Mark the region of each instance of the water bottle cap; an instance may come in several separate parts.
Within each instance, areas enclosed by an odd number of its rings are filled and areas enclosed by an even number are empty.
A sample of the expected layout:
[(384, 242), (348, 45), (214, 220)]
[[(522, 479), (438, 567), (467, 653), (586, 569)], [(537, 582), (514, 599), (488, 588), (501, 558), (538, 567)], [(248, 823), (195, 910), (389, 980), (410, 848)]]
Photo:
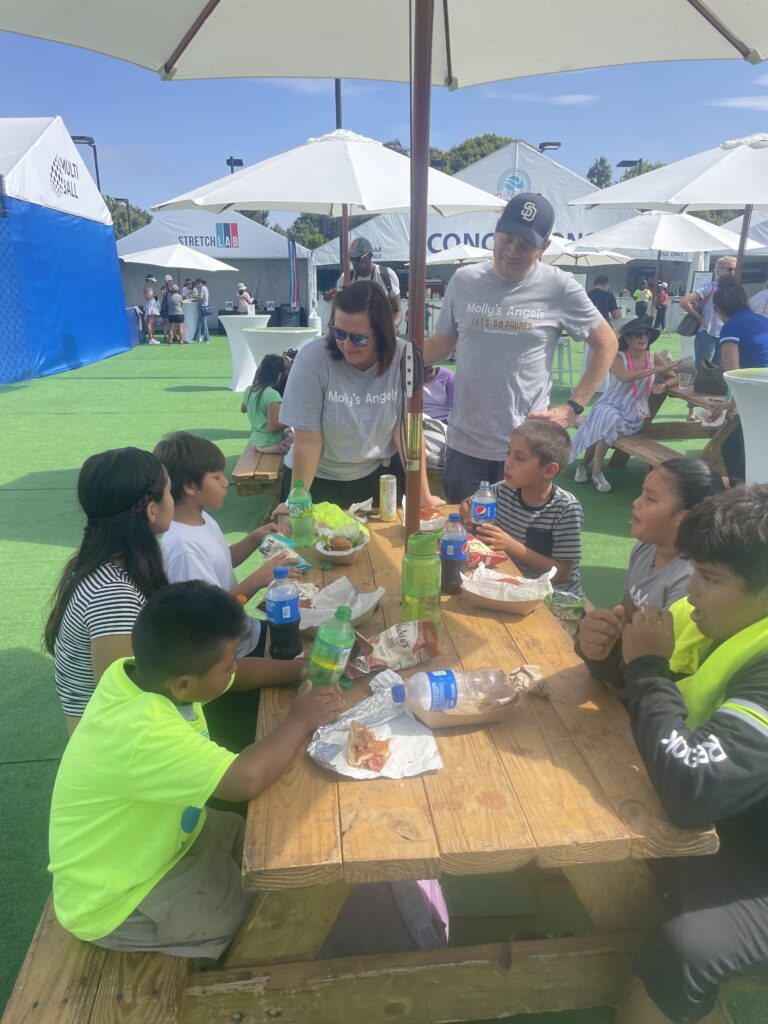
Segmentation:
[(395, 704), (401, 704), (405, 702), (406, 698), (406, 692), (404, 684), (396, 684), (391, 688), (392, 699)]
[(449, 522), (456, 523), (460, 522), (461, 518), (460, 513), (456, 512), (451, 512), (453, 513), (449, 513)]
[(480, 482), (480, 488), (487, 488), (490, 486), (489, 481), (484, 480)]
[(287, 578), (288, 574), (288, 567), (284, 566), (277, 566), (274, 570), (274, 579), (282, 579)]
[(351, 611), (350, 607), (344, 605), (340, 605), (337, 609), (335, 614), (335, 618), (348, 621), (351, 620)]

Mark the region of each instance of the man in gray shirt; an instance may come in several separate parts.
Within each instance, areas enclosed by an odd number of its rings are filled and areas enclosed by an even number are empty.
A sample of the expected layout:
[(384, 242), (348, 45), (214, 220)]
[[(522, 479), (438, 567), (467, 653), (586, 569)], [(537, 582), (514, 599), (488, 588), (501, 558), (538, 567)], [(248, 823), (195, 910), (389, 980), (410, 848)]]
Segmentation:
[[(524, 192), (509, 201), (495, 228), (493, 261), (460, 268), (449, 283), (435, 333), (425, 342), (425, 361), (429, 366), (446, 358), (455, 348), (457, 365), (454, 405), (449, 418), (444, 480), (448, 502), (459, 502), (474, 492), (482, 479), (493, 483), (502, 479), (507, 448), (513, 429), (530, 415), (553, 419), (565, 427), (572, 427), (609, 369), (617, 350), (617, 337), (572, 275), (539, 261), (547, 249), (554, 222), (554, 209), (542, 195)], [(562, 330), (591, 347), (591, 359), (578, 386), (565, 404), (548, 408), (553, 363), (558, 339)]]

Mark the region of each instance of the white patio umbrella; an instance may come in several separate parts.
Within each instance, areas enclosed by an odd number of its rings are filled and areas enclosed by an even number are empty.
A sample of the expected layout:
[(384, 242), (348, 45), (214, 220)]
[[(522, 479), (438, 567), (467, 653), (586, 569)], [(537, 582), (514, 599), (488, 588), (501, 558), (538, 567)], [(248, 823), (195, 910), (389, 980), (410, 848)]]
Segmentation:
[[(410, 159), (374, 140), (344, 129), (338, 129), (317, 138), (310, 138), (305, 144), (153, 206), (153, 210), (203, 209), (218, 213), (230, 210), (289, 210), (339, 217), (345, 205), (350, 215), (410, 211)], [(506, 204), (499, 197), (437, 170), (430, 169), (428, 175), (428, 202), (430, 209), (445, 216), (482, 210), (499, 210)]]
[(183, 244), (174, 244), (121, 254), (120, 258), (123, 262), (183, 270), (201, 270), (211, 273), (219, 271), (237, 271), (238, 268), (197, 251)]
[[(719, 249), (736, 250), (739, 244), (739, 235), (723, 228), (687, 214), (678, 214), (649, 211), (598, 231), (588, 236), (590, 245), (621, 250), (653, 250), (659, 252), (663, 250), (683, 252), (703, 252)], [(750, 248), (757, 248), (757, 243), (750, 243)]]
[(426, 265), (459, 265), (484, 261), (493, 258), (492, 250), (461, 243), (447, 248), (441, 251), (429, 254), (426, 259)]
[(553, 252), (549, 247), (542, 257), (543, 262), (556, 266), (564, 267), (589, 268), (610, 265), (623, 265), (633, 258), (608, 249), (584, 245), (578, 242), (565, 245), (562, 252)]
[[(155, 0), (103, 0), (99, 3), (63, 4), (55, 0), (0, 0), (0, 29), (80, 46), (151, 68), (165, 78), (268, 77), (347, 77), (412, 83), (411, 124), (411, 269), (414, 298), (411, 331), (417, 343), (423, 337), (430, 105), (430, 87), (434, 84), (453, 88), (544, 73), (658, 60), (744, 59), (754, 64), (768, 57), (768, 21), (759, 0), (657, 0), (646, 0), (642, 11), (647, 24), (664, 24), (664, 32), (637, 33), (637, 6), (626, 0), (611, 5), (612, 34), (610, 47), (594, 27), (605, 19), (605, 0), (582, 0), (575, 18), (571, 0), (540, 0), (515, 12), (514, 34), (526, 45), (509, 48), (510, 0), (442, 0), (392, 0), (386, 5), (351, 3), (347, 0), (298, 0), (280, 5), (266, 0), (206, 0), (177, 0), (171, 18), (158, 18)], [(418, 526), (418, 471), (410, 455), (407, 459), (408, 533)], [(290, 45), (254, 46), (254, 39), (290, 41)], [(419, 395), (409, 401), (409, 412), (420, 412)]]
[[(768, 134), (764, 133), (724, 142), (719, 146), (696, 154), (589, 195), (571, 201), (569, 205), (579, 205), (664, 211), (672, 213), (722, 209), (745, 209), (741, 233), (741, 245), (734, 246), (739, 250), (739, 267), (748, 236), (752, 209), (768, 209)], [(714, 245), (700, 251), (726, 247), (722, 245)], [(680, 246), (664, 246), (682, 250)]]

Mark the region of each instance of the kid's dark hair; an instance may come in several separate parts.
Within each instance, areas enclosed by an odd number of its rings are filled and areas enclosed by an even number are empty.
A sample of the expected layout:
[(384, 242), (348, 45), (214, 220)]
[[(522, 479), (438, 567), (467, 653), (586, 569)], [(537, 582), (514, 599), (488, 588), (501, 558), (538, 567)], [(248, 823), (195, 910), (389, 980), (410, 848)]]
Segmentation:
[(336, 361), (345, 359), (331, 331), (337, 310), (350, 314), (366, 312), (369, 317), (375, 338), (379, 368), (377, 376), (381, 376), (389, 367), (394, 357), (397, 346), (392, 309), (387, 293), (375, 280), (362, 280), (350, 284), (342, 288), (334, 297), (332, 314), (326, 339), (326, 347)]
[(93, 455), (86, 460), (79, 473), (77, 485), (78, 500), (87, 520), (80, 546), (67, 563), (54, 593), (43, 637), (44, 648), (54, 655), (56, 638), (69, 600), (81, 581), (105, 563), (117, 561), (147, 599), (167, 583), (160, 546), (150, 527), (146, 514), (147, 504), (161, 501), (169, 477), (161, 462), (149, 452), (127, 446)]
[(722, 564), (743, 580), (747, 590), (754, 592), (768, 585), (768, 484), (734, 488), (708, 498), (692, 509), (682, 521), (678, 531), (676, 545), (680, 554), (699, 563)]
[(168, 433), (158, 442), (154, 449), (154, 454), (166, 468), (171, 482), (171, 492), (175, 502), (185, 498), (184, 485), (200, 485), (206, 473), (223, 471), (225, 467), (225, 457), (221, 450), (212, 442), (205, 438), (183, 431)]
[(132, 631), (132, 645), (136, 666), (136, 684), (146, 691), (157, 692), (172, 678), (185, 675), (201, 676), (208, 672), (222, 656), (222, 646), (226, 641), (241, 638), (246, 616), (239, 602), (223, 588), (198, 580), (169, 584), (153, 595), (139, 613)]
[(284, 357), (276, 354), (268, 354), (263, 357), (256, 370), (250, 391), (259, 397), (266, 387), (277, 388), (281, 374), (285, 373)]
[(719, 283), (712, 296), (713, 307), (729, 319), (741, 309), (749, 308), (749, 300), (743, 286), (737, 281), (726, 279)]
[(528, 419), (513, 430), (513, 435), (524, 437), (532, 453), (538, 458), (540, 465), (545, 466), (554, 463), (558, 465), (558, 473), (567, 465), (571, 457), (572, 446), (570, 438), (566, 429), (553, 421), (542, 419)]
[(683, 510), (690, 510), (706, 498), (723, 492), (725, 488), (721, 477), (711, 465), (701, 459), (679, 457), (667, 460), (659, 465), (657, 469), (663, 471), (667, 479)]

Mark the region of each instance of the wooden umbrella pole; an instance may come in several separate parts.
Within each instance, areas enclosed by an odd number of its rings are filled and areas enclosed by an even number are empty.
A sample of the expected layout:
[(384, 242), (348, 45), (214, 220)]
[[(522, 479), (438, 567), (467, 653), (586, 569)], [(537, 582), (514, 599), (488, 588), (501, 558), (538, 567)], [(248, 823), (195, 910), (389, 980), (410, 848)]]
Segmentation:
[(344, 285), (348, 285), (350, 281), (349, 248), (349, 208), (347, 204), (342, 204), (340, 250), (340, 255)]
[(744, 210), (742, 225), (737, 256), (737, 262), (735, 274), (735, 280), (740, 282), (741, 278), (744, 255), (750, 227), (753, 209), (753, 205), (747, 205)]
[[(411, 159), (410, 184), (409, 340), (423, 349), (424, 337), (428, 182), (432, 51), (434, 0), (415, 0)], [(407, 402), (406, 445), (406, 538), (419, 529), (419, 511), (421, 504), (421, 474), (423, 453), (422, 438), (422, 392), (420, 387)]]

